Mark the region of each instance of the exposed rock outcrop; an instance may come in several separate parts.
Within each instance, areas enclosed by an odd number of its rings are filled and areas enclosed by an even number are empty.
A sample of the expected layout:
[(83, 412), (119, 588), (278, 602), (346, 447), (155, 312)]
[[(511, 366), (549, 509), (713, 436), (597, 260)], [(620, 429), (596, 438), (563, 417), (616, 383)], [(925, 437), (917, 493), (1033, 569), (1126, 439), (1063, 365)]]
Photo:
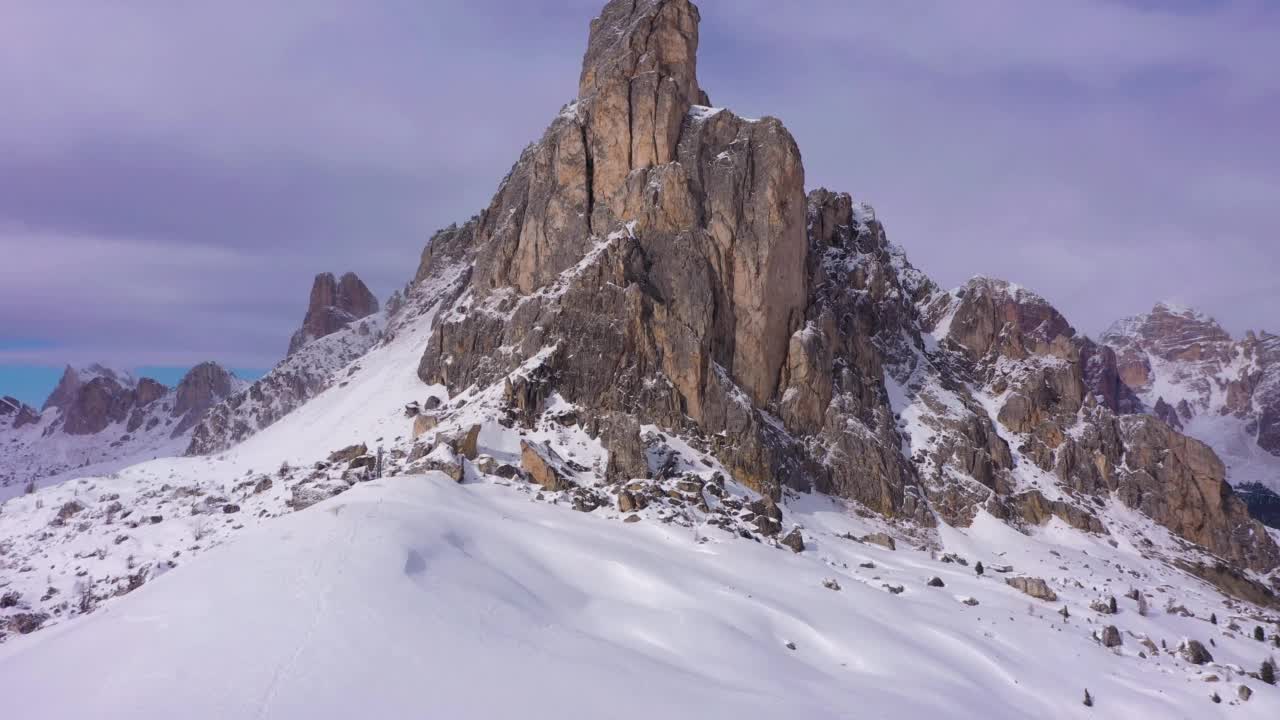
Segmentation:
[[(449, 284), (417, 374), (457, 395), (470, 388), (501, 388), (507, 421), (535, 428), (552, 399), (573, 406), (577, 421), (609, 449), (607, 480), (618, 483), (649, 472), (637, 427), (650, 425), (683, 438), (720, 461), (734, 479), (775, 500), (785, 487), (846, 497), (886, 516), (967, 525), (982, 509), (1026, 527), (1058, 519), (1087, 532), (1109, 532), (1098, 511), (1113, 494), (1180, 536), (1234, 562), (1262, 571), (1280, 565), (1280, 552), (1233, 495), (1210, 451), (1151, 418), (1131, 415), (1144, 407), (1131, 382), (1143, 371), (1116, 350), (1081, 336), (1048, 301), (1010, 283), (979, 277), (953, 292), (942, 292), (891, 243), (872, 209), (843, 194), (820, 189), (805, 196), (801, 155), (787, 130), (776, 119), (747, 120), (708, 105), (697, 79), (698, 11), (686, 0), (613, 0), (593, 23), (577, 98), (523, 154), (482, 214), (438, 233), (424, 251), (415, 282)], [(525, 446), (526, 472), (549, 476), (551, 448)]]
[(234, 375), (215, 363), (203, 363), (190, 370), (178, 384), (172, 415), (181, 418), (173, 432), (174, 437), (181, 435), (201, 420), (208, 409), (230, 396), (234, 387)]
[(1012, 577), (1006, 579), (1006, 584), (1034, 598), (1050, 602), (1056, 601), (1058, 596), (1047, 584), (1043, 579), (1030, 577)]
[(16, 429), (39, 422), (40, 412), (10, 396), (0, 397), (0, 425), (6, 425)]
[(312, 287), (308, 309), (301, 327), (291, 339), (287, 355), (292, 355), (310, 342), (333, 334), (347, 327), (357, 320), (367, 317), (380, 309), (377, 299), (354, 273), (344, 274), (339, 281), (332, 273), (323, 273), (316, 276)]

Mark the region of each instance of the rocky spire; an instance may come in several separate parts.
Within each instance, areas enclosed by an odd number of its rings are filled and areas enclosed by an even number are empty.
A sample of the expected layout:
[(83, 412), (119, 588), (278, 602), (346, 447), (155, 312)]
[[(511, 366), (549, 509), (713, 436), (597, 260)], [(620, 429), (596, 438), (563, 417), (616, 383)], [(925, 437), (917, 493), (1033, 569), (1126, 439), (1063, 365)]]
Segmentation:
[[(650, 425), (688, 440), (718, 459), (736, 480), (776, 499), (784, 486), (838, 494), (888, 516), (966, 526), (983, 509), (1019, 525), (1057, 517), (1086, 532), (1108, 532), (1096, 511), (1113, 492), (1176, 533), (1240, 564), (1266, 572), (1280, 563), (1280, 552), (1232, 496), (1211, 453), (1151, 418), (1120, 415), (1136, 401), (1120, 381), (1114, 352), (1077, 335), (1065, 318), (1043, 299), (1008, 283), (982, 279), (943, 294), (890, 243), (871, 209), (843, 194), (817, 190), (806, 200), (801, 153), (780, 120), (743, 118), (709, 106), (697, 80), (698, 12), (688, 0), (612, 0), (592, 24), (577, 101), (560, 112), (540, 140), (526, 148), (487, 208), (465, 224), (440, 231), (424, 251), (414, 291), (440, 307), (417, 373), (424, 382), (491, 396), (507, 422), (537, 427), (551, 397), (574, 406), (577, 420), (610, 451), (606, 473), (614, 480), (649, 472), (639, 427)], [(1051, 476), (1062, 486), (1045, 495), (1035, 485)]]
[(291, 338), (288, 354), (292, 355), (309, 342), (337, 332), (355, 321), (378, 312), (379, 306), (377, 299), (354, 273), (346, 273), (339, 281), (332, 273), (323, 273), (316, 276), (311, 292), (309, 305), (301, 328)]
[(697, 62), (699, 11), (689, 0), (612, 0), (592, 23), (580, 81), (578, 112), (584, 119), (587, 148), (591, 161), (591, 191), (617, 216), (624, 210), (616, 202), (630, 172), (675, 161), (682, 126), (691, 106), (706, 100), (697, 83)]
[[(696, 80), (699, 11), (686, 0), (616, 0), (592, 23), (577, 103), (554, 121), (541, 141), (527, 149), (486, 211), (466, 226), (441, 232), (426, 251), (419, 278), (458, 260), (473, 266), (470, 286), (478, 299), (499, 303), (508, 291), (527, 297), (564, 278), (565, 271), (578, 272), (596, 240), (614, 243), (609, 258), (624, 275), (611, 281), (621, 288), (633, 287), (638, 303), (629, 311), (656, 318), (636, 318), (632, 336), (614, 347), (630, 347), (675, 388), (672, 405), (699, 422), (710, 415), (724, 421), (718, 397), (727, 391), (718, 375), (735, 384), (760, 406), (772, 401), (779, 388), (793, 332), (799, 328), (807, 299), (804, 173), (795, 141), (777, 119), (746, 120), (694, 104), (707, 101)], [(451, 334), (481, 332), (479, 316), (465, 328), (442, 327), (439, 345), (424, 358), (424, 378), (447, 373), (462, 382), (474, 369), (470, 359), (444, 367)], [(479, 352), (497, 337), (460, 341)], [(565, 345), (585, 339), (580, 328)]]

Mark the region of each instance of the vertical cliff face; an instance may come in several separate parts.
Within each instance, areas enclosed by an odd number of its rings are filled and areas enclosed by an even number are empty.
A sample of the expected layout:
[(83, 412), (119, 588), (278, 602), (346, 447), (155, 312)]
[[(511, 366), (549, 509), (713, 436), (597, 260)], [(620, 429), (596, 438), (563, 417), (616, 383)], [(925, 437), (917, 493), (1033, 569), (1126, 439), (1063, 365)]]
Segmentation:
[(891, 244), (871, 208), (826, 189), (804, 195), (804, 168), (795, 141), (777, 119), (748, 120), (709, 105), (697, 79), (698, 10), (686, 0), (615, 0), (593, 21), (578, 96), (522, 155), (482, 214), (437, 234), (424, 251), (416, 282), (447, 287), (418, 371), (421, 379), (457, 394), (501, 387), (506, 422), (535, 426), (549, 405), (574, 405), (576, 417), (611, 450), (610, 481), (647, 471), (638, 427), (652, 424), (711, 453), (741, 482), (769, 496), (788, 486), (846, 497), (887, 516), (964, 525), (985, 510), (1023, 527), (1058, 518), (1089, 533), (1109, 531), (1098, 512), (1114, 494), (1179, 535), (1239, 564), (1266, 570), (1280, 562), (1274, 543), (1242, 510), (1209, 451), (1151, 419), (1125, 417), (1142, 406), (1128, 382), (1137, 372), (1127, 355), (1080, 336), (1049, 302), (1009, 283), (979, 278), (952, 292), (942, 292)]

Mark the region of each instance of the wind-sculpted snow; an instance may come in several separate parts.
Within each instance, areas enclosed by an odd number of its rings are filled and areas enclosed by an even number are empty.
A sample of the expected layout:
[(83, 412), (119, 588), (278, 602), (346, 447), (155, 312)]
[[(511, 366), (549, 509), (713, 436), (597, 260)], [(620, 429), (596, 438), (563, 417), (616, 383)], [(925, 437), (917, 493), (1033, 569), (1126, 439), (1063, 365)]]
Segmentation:
[[(700, 718), (788, 717), (825, 718), (876, 717), (1022, 718), (1272, 717), (1280, 705), (1280, 690), (1239, 675), (1266, 656), (1265, 646), (1228, 630), (1227, 623), (1248, 620), (1175, 571), (1149, 562), (1128, 542), (1117, 548), (1058, 526), (1032, 540), (989, 518), (942, 536), (951, 557), (899, 545), (898, 551), (845, 539), (876, 528), (829, 501), (810, 497), (797, 504), (810, 549), (803, 553), (664, 523), (629, 524), (532, 501), (529, 493), (489, 483), (459, 485), (440, 474), (376, 480), (297, 515), (276, 521), (150, 584), (105, 611), (0, 649), (0, 692), (18, 717), (169, 718), (521, 717)], [(1053, 604), (1030, 599), (1004, 581), (1027, 573), (1044, 578), (1061, 599)], [(1213, 664), (1194, 667), (1171, 650), (1185, 638), (1213, 640)], [(1121, 627), (1122, 645), (1112, 651), (1093, 638), (1106, 623)], [(1109, 594), (1119, 596), (1118, 615), (1100, 616), (1086, 605)], [(1133, 584), (1149, 593), (1147, 617), (1123, 593)], [(1241, 683), (1255, 690), (1250, 702), (1231, 706)], [(1080, 705), (1086, 687), (1096, 701), (1092, 711)], [(1215, 706), (1208, 696), (1215, 689), (1229, 702)], [(1164, 609), (1182, 605), (1197, 618)], [(1217, 627), (1203, 618), (1216, 610)]]

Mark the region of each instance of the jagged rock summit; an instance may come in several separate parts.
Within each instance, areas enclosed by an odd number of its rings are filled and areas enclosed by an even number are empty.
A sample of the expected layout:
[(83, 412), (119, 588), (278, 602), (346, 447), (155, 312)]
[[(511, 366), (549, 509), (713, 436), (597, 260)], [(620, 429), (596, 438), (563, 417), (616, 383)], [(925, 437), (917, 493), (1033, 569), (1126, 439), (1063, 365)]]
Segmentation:
[(307, 311), (302, 326), (291, 338), (288, 355), (292, 355), (309, 343), (317, 339), (326, 337), (347, 327), (356, 321), (376, 313), (379, 309), (378, 300), (361, 280), (353, 273), (346, 273), (339, 280), (331, 273), (320, 273), (314, 280)]
[(1226, 471), (1210, 449), (1137, 412), (1142, 407), (1112, 349), (1080, 336), (1048, 301), (1009, 283), (981, 278), (943, 293), (890, 244), (872, 208), (825, 189), (806, 195), (800, 151), (780, 120), (746, 120), (710, 104), (697, 79), (698, 10), (686, 0), (617, 0), (593, 20), (577, 98), (522, 155), (485, 211), (465, 224), (438, 232), (424, 252), (416, 281), (452, 282), (419, 367), (420, 379), (455, 394), (501, 385), (508, 423), (537, 427), (548, 407), (568, 404), (610, 451), (609, 479), (648, 476), (642, 425), (681, 436), (710, 452), (745, 485), (776, 499), (784, 486), (847, 497), (887, 516), (964, 525), (985, 511), (1027, 528), (1056, 518), (1087, 532), (1108, 533), (1099, 511), (1113, 497), (1216, 555), (1263, 572), (1276, 567), (1280, 552), (1224, 481)]
[(1202, 416), (1231, 416), (1244, 422), (1246, 432), (1253, 436), (1258, 447), (1280, 458), (1280, 337), (1267, 332), (1249, 333), (1238, 342), (1219, 323), (1196, 310), (1160, 303), (1149, 313), (1120, 321), (1103, 334), (1103, 341), (1117, 350), (1122, 378), (1150, 408), (1175, 427), (1182, 428)]
[(1230, 481), (1244, 492), (1255, 515), (1274, 525), (1279, 524), (1280, 490), (1280, 336), (1267, 332), (1250, 332), (1238, 341), (1212, 318), (1193, 309), (1160, 302), (1151, 312), (1117, 322), (1102, 337), (1102, 341), (1115, 350), (1122, 379), (1140, 400), (1144, 410), (1159, 417), (1174, 428), (1211, 445), (1225, 463)]
[(0, 398), (0, 426), (7, 425), (15, 429), (38, 422), (40, 415), (38, 411), (15, 398), (8, 396)]

